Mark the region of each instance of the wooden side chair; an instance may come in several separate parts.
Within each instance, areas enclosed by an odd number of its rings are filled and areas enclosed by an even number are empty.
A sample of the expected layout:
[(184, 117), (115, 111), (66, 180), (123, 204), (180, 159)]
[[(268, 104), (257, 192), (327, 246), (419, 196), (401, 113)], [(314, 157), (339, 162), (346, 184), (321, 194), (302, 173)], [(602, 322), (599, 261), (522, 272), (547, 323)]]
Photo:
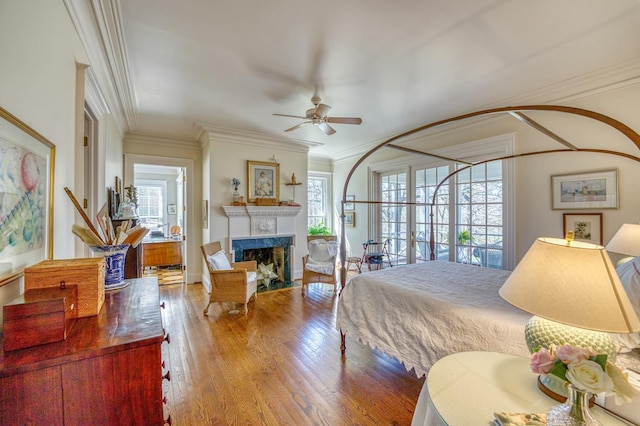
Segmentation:
[(303, 257), (302, 293), (304, 296), (307, 285), (311, 283), (316, 283), (329, 284), (334, 286), (334, 294), (337, 290), (336, 267), (336, 262), (338, 251), (337, 236), (334, 235), (330, 236), (307, 236), (308, 248), (309, 254)]
[(255, 301), (257, 297), (257, 265), (256, 261), (247, 261), (230, 263), (225, 252), (222, 250), (220, 242), (211, 242), (201, 246), (201, 250), (210, 275), (211, 287), (209, 302), (204, 310), (204, 316), (208, 315), (208, 309), (211, 303), (234, 302), (239, 303), (244, 305), (244, 314), (246, 315), (248, 311), (248, 303), (252, 297)]

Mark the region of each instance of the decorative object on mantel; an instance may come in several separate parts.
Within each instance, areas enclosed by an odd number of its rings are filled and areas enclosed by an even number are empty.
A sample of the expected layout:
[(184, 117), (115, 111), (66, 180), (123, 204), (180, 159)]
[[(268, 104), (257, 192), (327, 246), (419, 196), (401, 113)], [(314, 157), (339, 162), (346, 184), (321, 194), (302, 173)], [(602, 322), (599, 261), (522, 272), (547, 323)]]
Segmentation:
[(240, 205), (240, 195), (238, 191), (238, 189), (241, 183), (240, 180), (234, 177), (231, 182), (234, 188), (233, 197), (233, 204), (231, 205)]
[(96, 228), (86, 214), (69, 188), (65, 187), (64, 189), (87, 226), (85, 227), (74, 224), (71, 231), (86, 244), (90, 247), (93, 252), (104, 258), (106, 262), (105, 285), (105, 290), (112, 290), (125, 287), (127, 283), (124, 279), (124, 265), (126, 252), (130, 246), (136, 248), (150, 230), (140, 225), (131, 227), (131, 220), (124, 220), (121, 225), (114, 229), (106, 203), (100, 210), (96, 218), (101, 232)]
[(296, 203), (295, 198), (295, 187), (303, 184), (301, 183), (303, 182), (298, 182), (294, 172), (293, 174), (292, 172), (291, 181), (291, 182), (284, 184), (287, 186), (292, 186), (293, 192), (291, 201), (289, 201), (287, 205), (292, 206), (300, 206), (300, 204)]

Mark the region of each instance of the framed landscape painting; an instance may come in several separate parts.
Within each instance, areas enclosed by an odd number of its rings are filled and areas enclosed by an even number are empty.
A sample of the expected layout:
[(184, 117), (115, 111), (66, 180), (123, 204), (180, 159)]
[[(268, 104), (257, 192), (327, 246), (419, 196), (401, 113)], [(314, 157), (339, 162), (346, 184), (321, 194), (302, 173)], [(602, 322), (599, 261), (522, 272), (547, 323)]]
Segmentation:
[(618, 209), (618, 172), (616, 168), (611, 170), (607, 170), (587, 172), (571, 174), (557, 175), (551, 177), (552, 193), (552, 209), (592, 209), (596, 208), (609, 209)]
[(21, 276), (25, 268), (46, 259), (51, 259), (53, 254), (53, 183), (55, 156), (55, 145), (7, 111), (0, 107), (0, 286)]

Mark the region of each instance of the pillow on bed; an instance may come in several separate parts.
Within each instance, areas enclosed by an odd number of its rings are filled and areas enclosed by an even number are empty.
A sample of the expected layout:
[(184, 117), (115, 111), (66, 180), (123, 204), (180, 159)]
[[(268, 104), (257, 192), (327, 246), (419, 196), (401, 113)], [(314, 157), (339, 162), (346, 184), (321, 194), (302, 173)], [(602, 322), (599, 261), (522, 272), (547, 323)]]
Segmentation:
[(316, 239), (309, 242), (309, 258), (315, 262), (329, 262), (333, 260), (332, 258), (336, 256), (338, 252), (338, 245), (336, 241), (327, 241), (323, 239)]
[(212, 270), (229, 270), (233, 269), (231, 266), (224, 250), (220, 250), (212, 255), (207, 255), (207, 260)]
[(640, 317), (640, 257), (636, 257), (616, 267), (616, 271), (635, 310), (637, 315)]
[[(616, 271), (623, 286), (631, 302), (638, 317), (640, 317), (640, 256), (618, 265)], [(640, 347), (640, 333), (632, 333), (630, 334), (611, 334), (612, 338), (617, 345), (620, 353), (629, 352), (635, 348)]]

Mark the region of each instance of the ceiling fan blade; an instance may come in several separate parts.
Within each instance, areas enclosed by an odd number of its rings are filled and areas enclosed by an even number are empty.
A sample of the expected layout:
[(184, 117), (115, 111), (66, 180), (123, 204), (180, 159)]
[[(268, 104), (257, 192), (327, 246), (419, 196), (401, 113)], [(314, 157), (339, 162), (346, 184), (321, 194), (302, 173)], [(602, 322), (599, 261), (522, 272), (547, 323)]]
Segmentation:
[(303, 126), (311, 123), (311, 121), (307, 121), (287, 129), (284, 131), (287, 132), (295, 130)]
[(321, 118), (325, 117), (331, 108), (331, 107), (325, 104), (319, 103), (316, 107), (315, 111), (315, 115)]
[(275, 113), (272, 115), (277, 116), (288, 117), (302, 119), (306, 119), (309, 117), (297, 116), (296, 115), (280, 114)]
[(331, 135), (337, 132), (334, 130), (331, 126), (324, 122), (320, 123), (319, 122), (318, 127), (327, 135)]
[(326, 117), (325, 121), (329, 123), (348, 124), (354, 124), (358, 125), (362, 123), (362, 119), (361, 118), (349, 117)]

